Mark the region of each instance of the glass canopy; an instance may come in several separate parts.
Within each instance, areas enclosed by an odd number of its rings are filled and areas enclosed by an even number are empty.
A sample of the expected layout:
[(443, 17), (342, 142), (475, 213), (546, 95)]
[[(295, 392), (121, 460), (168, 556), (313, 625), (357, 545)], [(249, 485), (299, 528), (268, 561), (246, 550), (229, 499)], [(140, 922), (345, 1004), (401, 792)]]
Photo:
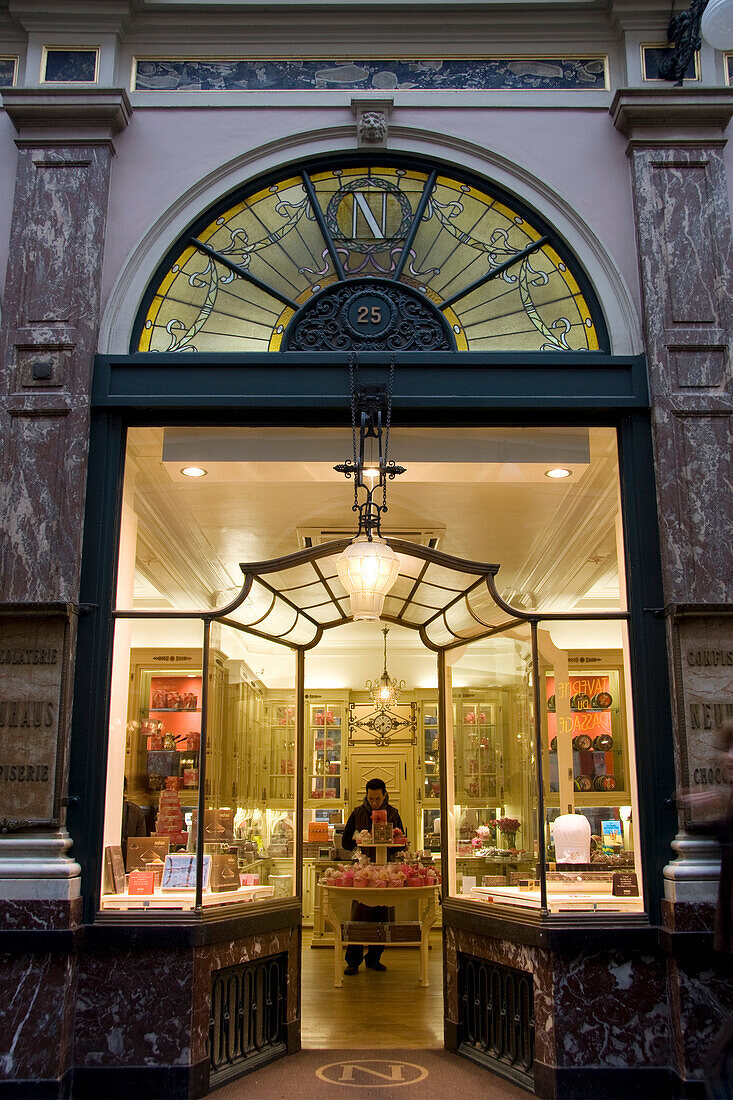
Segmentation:
[[(214, 614), (225, 621), (295, 648), (309, 649), (318, 643), (324, 630), (350, 622), (349, 598), (337, 575), (336, 559), (351, 540), (343, 539), (308, 549), (273, 561), (241, 564), (245, 579), (240, 594), (232, 603)], [(511, 620), (494, 599), (487, 584), (500, 568), (496, 565), (466, 561), (417, 544), (388, 538), (400, 561), (398, 578), (386, 599), (382, 619), (420, 631), (422, 643), (435, 651), (484, 637)]]

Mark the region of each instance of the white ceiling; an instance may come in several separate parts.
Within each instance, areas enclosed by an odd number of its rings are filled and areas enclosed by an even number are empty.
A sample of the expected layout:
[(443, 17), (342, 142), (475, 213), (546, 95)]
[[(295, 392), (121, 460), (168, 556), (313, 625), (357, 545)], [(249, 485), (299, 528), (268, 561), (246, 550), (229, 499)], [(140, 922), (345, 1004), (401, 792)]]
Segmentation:
[[(440, 550), (465, 558), (499, 563), (498, 590), (513, 603), (565, 611), (618, 609), (617, 529), (618, 487), (615, 434), (611, 429), (403, 429), (393, 427), (389, 456), (408, 470), (388, 486), (388, 511), (383, 520), (383, 532), (437, 537)], [(168, 429), (134, 428), (129, 434), (124, 498), (136, 516), (135, 607), (209, 608), (221, 605), (241, 583), (240, 563), (284, 556), (301, 548), (303, 532), (354, 531), (353, 485), (331, 468), (351, 455), (350, 432), (321, 429)], [(382, 636), (372, 623), (348, 627), (348, 646), (360, 649), (369, 666), (380, 662)], [(412, 644), (409, 632), (392, 631), (389, 646), (406, 654)], [(571, 470), (571, 477), (556, 482), (546, 477), (546, 470), (559, 464)], [(204, 466), (208, 475), (194, 480), (181, 474), (183, 465)], [(422, 648), (415, 636), (415, 655)]]

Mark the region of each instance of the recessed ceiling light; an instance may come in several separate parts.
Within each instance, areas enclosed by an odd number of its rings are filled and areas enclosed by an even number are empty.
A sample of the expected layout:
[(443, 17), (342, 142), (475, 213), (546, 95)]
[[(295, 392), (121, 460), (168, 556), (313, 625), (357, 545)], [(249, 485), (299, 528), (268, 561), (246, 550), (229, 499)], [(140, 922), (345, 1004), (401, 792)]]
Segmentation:
[(207, 472), (205, 469), (195, 466), (188, 466), (183, 468), (182, 468), (180, 472), (187, 477), (198, 478), (206, 476)]
[(553, 468), (544, 472), (546, 476), (553, 479), (562, 479), (571, 476), (571, 471), (565, 468)]

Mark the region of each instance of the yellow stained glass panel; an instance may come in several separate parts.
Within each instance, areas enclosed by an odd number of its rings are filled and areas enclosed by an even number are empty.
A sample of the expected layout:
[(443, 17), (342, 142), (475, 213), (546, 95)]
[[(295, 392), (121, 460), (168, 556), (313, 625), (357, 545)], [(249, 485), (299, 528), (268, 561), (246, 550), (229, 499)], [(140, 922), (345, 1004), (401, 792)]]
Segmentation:
[[(239, 200), (181, 243), (179, 254), (150, 290), (135, 351), (237, 352), (276, 351), (287, 346), (288, 326), (298, 320), (298, 309), (331, 284), (354, 278), (376, 280), (386, 292), (397, 278), (425, 298), (446, 319), (456, 350), (515, 351), (599, 350), (599, 339), (590, 305), (571, 269), (573, 258), (561, 255), (543, 228), (512, 208), (509, 200), (454, 176), (438, 174), (432, 183), (430, 171), (391, 165), (352, 164), (303, 175), (294, 173)], [(308, 193), (315, 195), (315, 210)]]

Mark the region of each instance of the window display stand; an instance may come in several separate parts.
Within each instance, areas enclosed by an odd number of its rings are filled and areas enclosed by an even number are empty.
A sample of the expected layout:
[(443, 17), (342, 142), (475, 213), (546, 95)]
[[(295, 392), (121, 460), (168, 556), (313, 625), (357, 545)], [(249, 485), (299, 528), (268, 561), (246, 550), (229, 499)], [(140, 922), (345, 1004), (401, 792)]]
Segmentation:
[[(426, 989), (429, 985), (428, 967), (429, 932), (438, 915), (437, 905), (440, 887), (436, 884), (422, 887), (388, 887), (384, 888), (327, 886), (319, 883), (318, 887), (321, 892), (321, 902), (324, 922), (330, 926), (334, 934), (334, 988), (341, 988), (343, 983), (343, 958), (342, 949), (350, 944), (359, 944), (363, 946), (398, 947), (420, 947), (419, 984)], [(403, 902), (417, 902), (418, 919), (415, 925), (416, 938), (406, 940), (344, 938), (344, 916), (337, 910), (341, 901), (351, 904), (354, 900), (370, 906), (402, 907)], [(383, 928), (389, 933), (390, 924), (383, 924)]]

